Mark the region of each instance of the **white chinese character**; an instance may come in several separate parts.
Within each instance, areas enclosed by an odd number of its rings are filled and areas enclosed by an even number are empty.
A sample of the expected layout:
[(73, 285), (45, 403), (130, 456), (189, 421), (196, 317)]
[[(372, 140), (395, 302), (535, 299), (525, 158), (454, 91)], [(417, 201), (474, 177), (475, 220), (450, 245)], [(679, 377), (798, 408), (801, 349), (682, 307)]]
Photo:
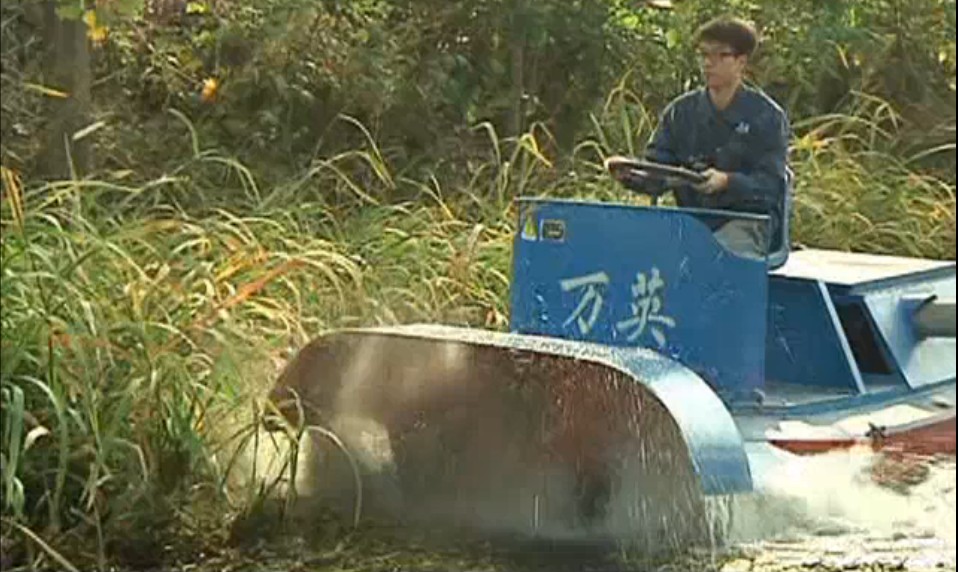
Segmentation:
[[(576, 309), (565, 322), (562, 326), (566, 327), (576, 321), (582, 335), (586, 335), (591, 331), (595, 324), (604, 303), (602, 296), (597, 286), (608, 286), (610, 281), (608, 276), (604, 271), (586, 276), (564, 280), (559, 283), (564, 293), (574, 290), (585, 289), (585, 293)], [(591, 303), (591, 310), (586, 318), (586, 312)]]
[(630, 290), (634, 301), (631, 305), (633, 317), (617, 323), (616, 327), (619, 332), (631, 332), (628, 336), (628, 341), (632, 342), (649, 330), (659, 347), (664, 347), (666, 343), (666, 337), (662, 327), (673, 328), (677, 325), (675, 320), (667, 316), (662, 315), (663, 305), (660, 294), (666, 285), (657, 268), (653, 268), (649, 277), (644, 273), (637, 274), (635, 283)]

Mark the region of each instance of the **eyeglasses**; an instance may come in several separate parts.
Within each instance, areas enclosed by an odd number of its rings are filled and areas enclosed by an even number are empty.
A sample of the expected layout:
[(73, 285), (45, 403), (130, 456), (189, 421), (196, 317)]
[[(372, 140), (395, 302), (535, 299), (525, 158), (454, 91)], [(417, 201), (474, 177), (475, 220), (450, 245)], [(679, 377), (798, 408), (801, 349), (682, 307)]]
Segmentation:
[(715, 50), (713, 51), (699, 50), (697, 56), (699, 60), (714, 63), (727, 58), (734, 57), (737, 55), (735, 52), (727, 50)]

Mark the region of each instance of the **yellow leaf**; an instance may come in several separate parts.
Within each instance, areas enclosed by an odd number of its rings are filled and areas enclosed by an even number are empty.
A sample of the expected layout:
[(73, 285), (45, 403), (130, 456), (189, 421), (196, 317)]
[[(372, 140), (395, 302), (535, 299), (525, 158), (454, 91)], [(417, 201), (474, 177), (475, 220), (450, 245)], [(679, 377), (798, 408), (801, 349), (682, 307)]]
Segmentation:
[(98, 121), (74, 133), (72, 137), (73, 141), (79, 141), (106, 126), (106, 121)]
[(220, 84), (216, 78), (208, 78), (204, 81), (201, 96), (201, 97), (204, 102), (211, 102), (216, 98)]
[(25, 213), (22, 190), (22, 184), (19, 174), (12, 170), (5, 167), (0, 167), (0, 179), (2, 179), (2, 190), (5, 197), (10, 203), (13, 217), (16, 225), (22, 232), (25, 224)]
[(207, 6), (204, 2), (198, 2), (194, 1), (187, 3), (186, 10), (187, 14), (205, 14), (209, 12), (209, 8)]
[(99, 26), (97, 21), (96, 10), (87, 10), (84, 14), (83, 21), (87, 26), (87, 36), (90, 41), (97, 45), (101, 44), (105, 42), (108, 34), (108, 28), (105, 26)]
[(41, 85), (30, 83), (25, 83), (24, 88), (28, 90), (37, 92), (43, 95), (60, 99), (66, 99), (70, 97), (68, 93)]
[(24, 452), (29, 451), (36, 442), (41, 438), (53, 434), (46, 427), (38, 426), (31, 430), (26, 437), (24, 445)]
[(104, 27), (98, 27), (88, 31), (88, 37), (92, 43), (98, 45), (102, 44), (106, 41), (108, 34), (108, 28)]

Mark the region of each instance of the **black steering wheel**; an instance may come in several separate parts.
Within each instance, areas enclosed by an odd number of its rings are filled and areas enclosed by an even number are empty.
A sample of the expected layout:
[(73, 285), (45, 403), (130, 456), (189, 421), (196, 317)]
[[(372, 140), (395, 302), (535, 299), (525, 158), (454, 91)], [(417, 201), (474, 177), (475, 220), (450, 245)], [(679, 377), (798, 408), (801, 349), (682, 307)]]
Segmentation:
[(611, 157), (605, 161), (605, 167), (623, 186), (635, 192), (651, 196), (656, 201), (663, 194), (674, 188), (689, 184), (695, 186), (703, 183), (708, 179), (705, 175), (696, 171), (680, 167), (658, 163), (622, 157)]

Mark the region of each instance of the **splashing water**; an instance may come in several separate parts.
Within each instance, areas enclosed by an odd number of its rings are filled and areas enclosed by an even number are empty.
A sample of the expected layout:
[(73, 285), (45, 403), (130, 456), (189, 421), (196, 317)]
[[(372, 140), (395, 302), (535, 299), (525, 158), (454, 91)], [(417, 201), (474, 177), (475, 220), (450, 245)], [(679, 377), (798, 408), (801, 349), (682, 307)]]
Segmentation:
[(779, 566), (787, 565), (790, 560), (798, 567), (824, 567), (897, 566), (900, 570), (955, 569), (956, 476), (954, 459), (922, 466), (922, 481), (907, 489), (891, 489), (877, 484), (872, 477), (875, 467), (884, 460), (870, 451), (854, 450), (813, 457), (794, 456), (764, 445), (755, 445), (749, 452), (756, 479), (757, 495), (736, 499), (730, 537), (732, 542), (753, 552), (756, 560)]

